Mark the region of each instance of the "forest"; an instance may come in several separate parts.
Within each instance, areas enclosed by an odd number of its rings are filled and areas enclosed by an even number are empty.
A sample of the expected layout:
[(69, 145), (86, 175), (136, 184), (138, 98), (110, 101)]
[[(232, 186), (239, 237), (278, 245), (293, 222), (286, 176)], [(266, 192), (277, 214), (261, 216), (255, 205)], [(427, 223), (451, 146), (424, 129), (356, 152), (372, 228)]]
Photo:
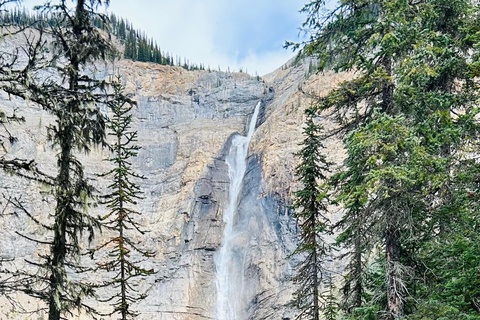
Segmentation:
[[(123, 54), (117, 53), (124, 56), (124, 58), (142, 62), (153, 62), (161, 65), (180, 66), (187, 70), (205, 70), (205, 66), (201, 64), (190, 63), (189, 59), (178, 56), (174, 57), (174, 55), (168, 52), (163, 52), (154, 39), (150, 38), (143, 32), (134, 28), (133, 24), (121, 17), (117, 17), (113, 12), (108, 15), (96, 15), (92, 17), (92, 25), (116, 37), (124, 47)], [(43, 27), (60, 22), (53, 18), (51, 14), (40, 10), (37, 10), (32, 13), (24, 7), (20, 9), (16, 6), (9, 10), (5, 10), (0, 13), (0, 24), (13, 26), (26, 27), (42, 24)]]
[[(314, 101), (307, 110), (302, 149), (297, 155), (301, 162), (296, 173), (304, 186), (296, 193), (296, 213), (302, 228), (297, 252), (305, 257), (297, 271), (296, 280), (298, 286), (293, 303), (301, 312), (298, 319), (480, 319), (479, 167), (478, 152), (479, 141), (480, 5), (479, 1), (403, 1), (347, 1), (338, 2), (334, 9), (328, 9), (323, 1), (310, 1), (302, 10), (309, 16), (302, 27), (310, 38), (303, 43), (285, 43), (304, 54), (318, 57), (320, 72), (330, 69), (340, 72), (354, 72), (354, 79), (344, 82), (323, 97), (307, 91)], [(330, 172), (331, 165), (324, 156), (322, 141), (326, 137), (338, 134), (342, 136), (348, 156), (339, 172)], [(344, 274), (334, 274), (327, 267), (331, 254), (347, 262)], [(343, 207), (341, 219), (333, 225), (326, 217), (328, 203)], [(331, 116), (338, 125), (334, 130), (325, 130), (317, 120), (319, 115)], [(332, 233), (337, 234), (335, 243), (328, 243), (325, 236)]]
[[(331, 70), (355, 75), (326, 94), (302, 92), (312, 102), (306, 109), (302, 143), (296, 157), (299, 163), (294, 174), (301, 185), (293, 199), (293, 214), (299, 225), (298, 245), (291, 255), (299, 262), (295, 267), (293, 281), (296, 289), (288, 306), (296, 309), (296, 320), (329, 320), (480, 320), (480, 163), (478, 156), (480, 137), (480, 2), (472, 0), (343, 0), (332, 5), (320, 0), (311, 0), (300, 10), (308, 17), (300, 28), (309, 37), (302, 43), (286, 42), (285, 47), (299, 51), (297, 59), (316, 59), (317, 74)], [(10, 50), (3, 48), (0, 54), (0, 90), (9, 95), (37, 105), (56, 120), (47, 127), (48, 140), (56, 150), (56, 171), (54, 175), (41, 171), (34, 159), (9, 158), (8, 150), (17, 140), (8, 127), (26, 121), (18, 110), (0, 108), (0, 166), (5, 173), (39, 184), (45, 196), (54, 199), (55, 207), (45, 220), (33, 215), (21, 197), (4, 193), (2, 200), (2, 217), (12, 214), (27, 216), (44, 234), (35, 238), (16, 230), (17, 235), (45, 250), (27, 262), (28, 268), (20, 269), (10, 260), (0, 260), (0, 293), (17, 309), (23, 308), (12, 296), (21, 293), (41, 302), (38, 310), (48, 314), (48, 320), (72, 319), (83, 313), (98, 318), (115, 316), (123, 320), (136, 318), (141, 312), (134, 307), (147, 296), (139, 288), (142, 280), (156, 273), (144, 263), (157, 254), (133, 239), (137, 236), (146, 236), (148, 230), (138, 222), (142, 213), (136, 208), (143, 198), (140, 182), (147, 178), (135, 171), (132, 161), (140, 149), (137, 133), (132, 127), (132, 109), (137, 104), (126, 91), (120, 75), (103, 80), (91, 75), (89, 65), (122, 56), (111, 37), (119, 40), (124, 49), (123, 58), (166, 65), (181, 66), (188, 70), (206, 70), (203, 65), (191, 64), (162, 51), (159, 46), (125, 19), (100, 13), (98, 7), (109, 4), (109, 0), (76, 0), (72, 9), (64, 0), (55, 5), (49, 2), (36, 8), (34, 15), (9, 6), (16, 0), (2, 0), (1, 5), (1, 39), (24, 35), (25, 48)], [(100, 194), (86, 176), (80, 153), (89, 153), (94, 148), (105, 148), (112, 154), (108, 160), (113, 169), (97, 174), (110, 182), (107, 194)], [(346, 151), (345, 162), (338, 167), (327, 160), (323, 140), (333, 136), (341, 137)], [(86, 251), (83, 243), (93, 241), (102, 228), (108, 230), (113, 237)], [(95, 217), (87, 209), (92, 203), (105, 208), (103, 215)], [(89, 282), (88, 273), (103, 273), (105, 281), (99, 283)], [(329, 268), (334, 259), (344, 264), (343, 272), (337, 273)], [(328, 217), (331, 206), (338, 208), (339, 219), (334, 223)], [(337, 123), (334, 129), (323, 128), (321, 120), (326, 117)], [(81, 265), (83, 255), (97, 262), (94, 267)], [(108, 310), (98, 309), (92, 300), (108, 306)], [(99, 109), (106, 107), (112, 116), (108, 118)]]

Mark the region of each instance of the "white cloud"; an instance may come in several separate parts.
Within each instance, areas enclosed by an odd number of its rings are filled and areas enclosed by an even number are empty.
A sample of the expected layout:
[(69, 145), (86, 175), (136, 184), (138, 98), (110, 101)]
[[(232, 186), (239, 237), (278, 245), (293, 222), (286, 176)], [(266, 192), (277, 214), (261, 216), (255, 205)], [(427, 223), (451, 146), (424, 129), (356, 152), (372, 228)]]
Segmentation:
[[(252, 74), (256, 72), (260, 75), (270, 72), (280, 66), (293, 56), (292, 52), (281, 48), (285, 40), (297, 40), (298, 28), (304, 19), (298, 12), (306, 0), (138, 0), (134, 1), (124, 0), (111, 0), (109, 11), (127, 19), (134, 24), (134, 27), (146, 31), (147, 35), (155, 39), (163, 50), (187, 58), (192, 62), (208, 65), (214, 70), (220, 66), (224, 71), (229, 66), (233, 71), (242, 68)], [(34, 3), (43, 2), (39, 0), (25, 0), (24, 4), (29, 8)]]
[(261, 75), (272, 71), (284, 63), (293, 56), (292, 52), (282, 49), (284, 40), (295, 40), (298, 33), (297, 28), (304, 19), (297, 11), (303, 6), (304, 0), (169, 0), (160, 0), (156, 1), (138, 0), (134, 2), (117, 0), (111, 2), (110, 10), (132, 21), (136, 27), (146, 31), (148, 35), (154, 37), (159, 43), (163, 50), (167, 50), (177, 55), (186, 57), (192, 62), (205, 64), (215, 69), (219, 66), (224, 70), (228, 67), (234, 70), (241, 68), (253, 74), (257, 72)]
[[(241, 64), (244, 65), (257, 66), (258, 70), (255, 71), (261, 76), (271, 72), (285, 64), (288, 60), (294, 56), (292, 52), (284, 50), (285, 51), (279, 51), (265, 52), (260, 55), (256, 53), (250, 52)], [(248, 69), (248, 73), (254, 74), (253, 70)]]

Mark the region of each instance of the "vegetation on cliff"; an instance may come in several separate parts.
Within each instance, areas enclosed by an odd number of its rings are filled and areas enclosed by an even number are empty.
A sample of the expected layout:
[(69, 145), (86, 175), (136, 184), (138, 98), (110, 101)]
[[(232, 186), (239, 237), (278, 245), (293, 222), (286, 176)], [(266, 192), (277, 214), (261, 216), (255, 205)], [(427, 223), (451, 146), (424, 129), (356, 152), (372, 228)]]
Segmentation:
[[(134, 28), (133, 24), (126, 19), (117, 16), (113, 13), (107, 16), (102, 14), (96, 13), (92, 18), (92, 24), (97, 28), (115, 36), (123, 46), (123, 57), (134, 61), (147, 62), (151, 62), (163, 65), (179, 66), (187, 70), (205, 70), (205, 65), (201, 64), (191, 63), (188, 58), (175, 56), (171, 53), (162, 51), (160, 47), (154, 39), (150, 38), (142, 31)], [(17, 26), (25, 28), (40, 25), (43, 27), (55, 25), (63, 22), (59, 20), (50, 12), (42, 10), (37, 10), (32, 13), (26, 10), (25, 8), (21, 9), (14, 7), (13, 9), (0, 12), (0, 24), (7, 25)]]
[[(299, 309), (298, 319), (420, 320), (425, 319), (480, 320), (480, 260), (479, 199), (480, 164), (477, 156), (479, 143), (480, 11), (478, 1), (458, 0), (344, 0), (331, 10), (326, 8), (324, 1), (312, 0), (302, 9), (309, 16), (303, 27), (312, 35), (302, 48), (302, 54), (316, 56), (320, 70), (350, 71), (357, 75), (324, 96), (314, 98), (314, 106), (307, 109), (304, 138), (296, 174), (302, 185), (295, 198), (295, 214), (300, 226), (299, 245), (294, 254), (299, 259), (292, 305)], [(129, 235), (145, 232), (134, 218), (140, 213), (134, 208), (141, 197), (140, 187), (133, 180), (142, 178), (132, 170), (130, 159), (137, 155), (136, 132), (130, 129), (132, 101), (125, 94), (120, 80), (97, 79), (87, 67), (118, 54), (108, 36), (111, 31), (124, 46), (124, 58), (168, 65), (180, 65), (187, 69), (205, 69), (162, 52), (157, 44), (122, 18), (101, 15), (96, 10), (103, 0), (78, 0), (73, 10), (62, 1), (57, 5), (45, 4), (33, 15), (15, 9), (2, 11), (2, 38), (32, 27), (36, 32), (26, 34), (26, 45), (23, 51), (0, 52), (0, 86), (3, 91), (36, 104), (56, 119), (48, 128), (48, 140), (58, 151), (55, 175), (49, 175), (39, 171), (33, 159), (10, 159), (7, 146), (17, 139), (8, 129), (10, 123), (24, 121), (17, 113), (1, 109), (0, 166), (7, 172), (42, 183), (42, 192), (53, 199), (54, 209), (40, 219), (31, 213), (21, 197), (5, 195), (3, 201), (17, 213), (26, 216), (45, 232), (42, 239), (18, 232), (20, 236), (45, 249), (28, 261), (24, 271), (10, 261), (2, 261), (0, 272), (0, 293), (17, 305), (11, 294), (21, 292), (38, 301), (51, 320), (70, 318), (77, 312), (107, 315), (119, 314), (125, 320), (138, 315), (133, 305), (146, 296), (138, 290), (139, 280), (153, 273), (142, 261), (153, 253), (142, 249)], [(88, 152), (93, 146), (106, 147), (107, 130), (117, 140), (111, 147), (113, 169), (102, 177), (112, 177), (111, 192), (102, 198), (109, 208), (102, 217), (93, 217), (87, 209), (97, 194), (86, 174), (79, 152)], [(332, 174), (323, 151), (322, 138), (341, 134), (348, 154), (340, 171)], [(102, 226), (115, 234), (95, 251), (83, 247)], [(343, 274), (334, 274), (328, 267), (336, 248), (345, 266)], [(335, 225), (326, 218), (327, 204), (340, 204), (342, 216)], [(101, 269), (114, 276), (100, 284), (88, 281), (88, 273)], [(103, 313), (88, 304), (89, 298), (111, 303), (109, 312)], [(85, 253), (106, 258), (97, 262), (98, 269), (83, 266)], [(328, 132), (320, 125), (320, 116), (333, 118), (339, 126)], [(95, 289), (111, 286), (120, 293), (98, 298)], [(107, 106), (114, 117), (109, 120), (100, 110), (99, 105)], [(335, 244), (327, 243), (326, 235), (337, 234)]]
[(295, 211), (295, 217), (300, 221), (299, 225), (301, 231), (299, 237), (300, 243), (293, 255), (300, 255), (305, 257), (296, 267), (298, 271), (294, 281), (299, 286), (294, 295), (292, 305), (301, 310), (300, 318), (319, 320), (321, 313), (324, 309), (320, 285), (327, 284), (330, 277), (323, 264), (331, 254), (329, 244), (324, 241), (324, 235), (329, 232), (329, 221), (326, 215), (328, 202), (328, 190), (326, 184), (320, 185), (319, 181), (326, 180), (326, 174), (329, 170), (330, 165), (322, 153), (323, 147), (321, 140), (322, 127), (315, 124), (313, 117), (315, 113), (310, 108), (307, 112), (307, 118), (304, 136), (303, 147), (297, 155), (300, 159), (300, 163), (295, 171), (304, 186), (296, 192)]

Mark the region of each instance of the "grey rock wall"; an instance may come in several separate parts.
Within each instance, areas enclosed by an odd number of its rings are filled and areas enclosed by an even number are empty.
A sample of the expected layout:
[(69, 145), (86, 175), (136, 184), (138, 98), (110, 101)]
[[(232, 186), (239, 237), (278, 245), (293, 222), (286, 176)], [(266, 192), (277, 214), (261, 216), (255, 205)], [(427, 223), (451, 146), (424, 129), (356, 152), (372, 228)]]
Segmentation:
[[(215, 283), (215, 254), (221, 244), (224, 225), (222, 218), (228, 195), (229, 177), (225, 157), (234, 134), (243, 134), (257, 102), (262, 100), (262, 108), (249, 151), (248, 166), (240, 201), (238, 220), (246, 226), (247, 260), (245, 274), (251, 281), (247, 313), (249, 319), (293, 319), (295, 312), (285, 306), (291, 297), (293, 289), (290, 279), (294, 262), (286, 258), (295, 248), (297, 228), (289, 208), (291, 196), (296, 187), (293, 171), (296, 161), (293, 156), (300, 142), (304, 108), (307, 104), (298, 90), (299, 85), (326, 87), (337, 80), (317, 78), (305, 81), (306, 65), (279, 69), (263, 81), (245, 74), (200, 71), (190, 72), (177, 68), (122, 60), (114, 66), (99, 66), (99, 76), (106, 76), (119, 69), (128, 92), (133, 93), (139, 105), (134, 110), (134, 127), (138, 132), (142, 148), (133, 163), (137, 171), (149, 178), (141, 182), (145, 198), (137, 207), (143, 214), (140, 222), (151, 231), (141, 240), (143, 245), (158, 254), (147, 265), (158, 272), (142, 283), (142, 289), (147, 290), (148, 296), (138, 307), (141, 314), (138, 319), (181, 320), (213, 319), (215, 315), (216, 292)], [(20, 139), (8, 149), (7, 157), (35, 158), (45, 172), (53, 173), (56, 169), (55, 151), (46, 140), (45, 126), (53, 121), (52, 117), (32, 104), (14, 99), (10, 102), (4, 94), (0, 99), (1, 104), (8, 108), (17, 107), (26, 118), (25, 125), (8, 128)], [(21, 230), (29, 235), (42, 237), (37, 228), (22, 214), (0, 217), (0, 257), (14, 258), (18, 267), (26, 267), (23, 259), (35, 257), (47, 249), (36, 246), (15, 234), (14, 230)], [(1, 172), (0, 177), (0, 193), (21, 195), (27, 207), (36, 216), (47, 219), (55, 203), (42, 186)], [(91, 180), (100, 191), (105, 191), (108, 181), (93, 173), (108, 171), (109, 164), (101, 160), (109, 156), (106, 150), (96, 149), (89, 155), (79, 155)], [(0, 303), (0, 319), (24, 319), (24, 315), (12, 312), (9, 304), (4, 299)], [(342, 153), (337, 140), (326, 143), (332, 150), (331, 161), (341, 161)], [(42, 305), (23, 296), (14, 296), (30, 310)], [(93, 215), (101, 213), (106, 208), (89, 208)], [(99, 280), (106, 275), (90, 275), (92, 280)], [(103, 234), (97, 238), (97, 244), (109, 234)], [(37, 313), (32, 319), (41, 319), (42, 313)], [(90, 319), (78, 315), (77, 319)]]

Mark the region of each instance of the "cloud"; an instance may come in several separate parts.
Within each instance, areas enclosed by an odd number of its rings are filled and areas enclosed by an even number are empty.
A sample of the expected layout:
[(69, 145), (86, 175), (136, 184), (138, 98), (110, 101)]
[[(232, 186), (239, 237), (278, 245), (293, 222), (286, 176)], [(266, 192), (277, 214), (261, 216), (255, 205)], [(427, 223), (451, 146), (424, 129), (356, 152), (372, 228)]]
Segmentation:
[(134, 23), (134, 26), (143, 30), (158, 41), (162, 49), (187, 58), (192, 62), (205, 64), (216, 70), (219, 66), (224, 70), (228, 67), (235, 70), (242, 68), (253, 74), (257, 72), (261, 75), (272, 71), (294, 55), (290, 52), (281, 48), (285, 40), (297, 40), (298, 28), (305, 18), (297, 12), (303, 6), (304, 0), (164, 0), (150, 1), (146, 0), (128, 1), (118, 1), (111, 1), (110, 10)]
[[(305, 18), (298, 12), (306, 0), (157, 0), (112, 0), (108, 11), (125, 18), (134, 24), (134, 27), (145, 31), (147, 35), (155, 39), (163, 50), (188, 59), (194, 63), (202, 63), (216, 70), (219, 65), (223, 71), (228, 67), (233, 70), (242, 68), (252, 74), (256, 72), (260, 75), (270, 72), (280, 66), (293, 56), (293, 52), (284, 50), (282, 46), (285, 40), (298, 40), (298, 28)], [(38, 0), (25, 0), (24, 4), (29, 8), (33, 2), (42, 2)]]
[(285, 64), (288, 60), (294, 56), (292, 52), (284, 50), (285, 51), (271, 51), (263, 52), (260, 54), (253, 52), (249, 52), (246, 56), (239, 64), (239, 66), (252, 66), (258, 68), (253, 70), (244, 67), (243, 70), (248, 72), (253, 75), (257, 74), (261, 76), (271, 72)]

